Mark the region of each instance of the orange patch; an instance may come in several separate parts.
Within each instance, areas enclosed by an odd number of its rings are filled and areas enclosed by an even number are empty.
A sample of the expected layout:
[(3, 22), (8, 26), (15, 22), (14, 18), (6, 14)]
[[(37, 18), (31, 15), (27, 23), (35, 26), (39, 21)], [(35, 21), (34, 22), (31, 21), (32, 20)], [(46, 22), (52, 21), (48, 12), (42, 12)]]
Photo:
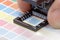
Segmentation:
[(0, 0), (0, 3), (4, 1), (5, 0)]
[(8, 6), (14, 3), (8, 0), (7, 1), (2, 4), (4, 4)]
[(17, 4), (13, 4), (11, 7), (15, 9), (18, 9), (19, 8)]

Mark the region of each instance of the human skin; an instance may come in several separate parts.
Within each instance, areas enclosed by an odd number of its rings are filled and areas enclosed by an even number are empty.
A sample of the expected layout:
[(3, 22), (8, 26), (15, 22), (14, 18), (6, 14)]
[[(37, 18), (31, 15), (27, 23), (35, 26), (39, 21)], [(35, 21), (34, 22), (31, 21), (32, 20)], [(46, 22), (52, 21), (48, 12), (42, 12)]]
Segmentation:
[[(53, 28), (57, 28), (60, 29), (60, 0), (55, 0), (51, 7), (50, 8), (48, 12), (48, 14), (47, 19), (49, 23)], [(25, 1), (22, 0), (18, 0), (18, 2), (20, 9), (22, 12), (26, 12), (31, 10), (31, 5), (30, 4), (25, 2)]]
[[(25, 13), (26, 12), (31, 10), (31, 5), (28, 3), (22, 0), (17, 0), (21, 11)], [(45, 0), (37, 0), (37, 3), (40, 3), (44, 1)]]
[(47, 18), (50, 25), (54, 28), (60, 29), (60, 0), (55, 0), (55, 1), (51, 7), (50, 8), (48, 13), (48, 17)]
[(31, 10), (31, 5), (28, 3), (22, 0), (17, 0), (19, 5), (20, 10), (25, 13), (26, 12)]

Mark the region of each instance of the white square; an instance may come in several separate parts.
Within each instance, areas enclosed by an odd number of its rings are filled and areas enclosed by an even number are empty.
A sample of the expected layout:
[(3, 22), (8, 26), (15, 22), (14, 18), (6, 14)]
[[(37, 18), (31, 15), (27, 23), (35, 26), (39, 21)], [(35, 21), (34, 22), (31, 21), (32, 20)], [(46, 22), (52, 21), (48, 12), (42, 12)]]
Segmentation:
[(28, 24), (34, 26), (36, 26), (45, 20), (42, 19), (34, 16), (32, 16), (23, 21), (24, 22)]

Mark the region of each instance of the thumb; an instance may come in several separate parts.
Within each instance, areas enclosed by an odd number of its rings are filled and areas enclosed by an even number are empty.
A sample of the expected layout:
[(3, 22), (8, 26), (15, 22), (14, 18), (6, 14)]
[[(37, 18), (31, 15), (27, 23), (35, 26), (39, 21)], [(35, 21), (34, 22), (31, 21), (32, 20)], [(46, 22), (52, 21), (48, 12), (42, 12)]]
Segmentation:
[(49, 24), (55, 28), (58, 28), (59, 30), (60, 26), (60, 0), (55, 0), (55, 1), (52, 5), (48, 13), (48, 17), (47, 17)]

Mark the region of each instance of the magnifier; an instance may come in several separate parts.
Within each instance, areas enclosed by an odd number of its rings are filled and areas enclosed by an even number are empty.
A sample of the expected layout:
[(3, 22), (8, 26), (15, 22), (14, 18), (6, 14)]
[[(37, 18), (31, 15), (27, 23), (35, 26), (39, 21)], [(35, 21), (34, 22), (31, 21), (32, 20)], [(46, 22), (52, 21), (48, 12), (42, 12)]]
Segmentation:
[(25, 13), (24, 14), (22, 17), (18, 17), (13, 20), (14, 22), (15, 23), (29, 29), (36, 32), (37, 31), (42, 28), (48, 24), (47, 18), (47, 14), (50, 7), (54, 1), (55, 0), (23, 0), (26, 2), (30, 4), (31, 4), (32, 9), (30, 9), (32, 10)]

